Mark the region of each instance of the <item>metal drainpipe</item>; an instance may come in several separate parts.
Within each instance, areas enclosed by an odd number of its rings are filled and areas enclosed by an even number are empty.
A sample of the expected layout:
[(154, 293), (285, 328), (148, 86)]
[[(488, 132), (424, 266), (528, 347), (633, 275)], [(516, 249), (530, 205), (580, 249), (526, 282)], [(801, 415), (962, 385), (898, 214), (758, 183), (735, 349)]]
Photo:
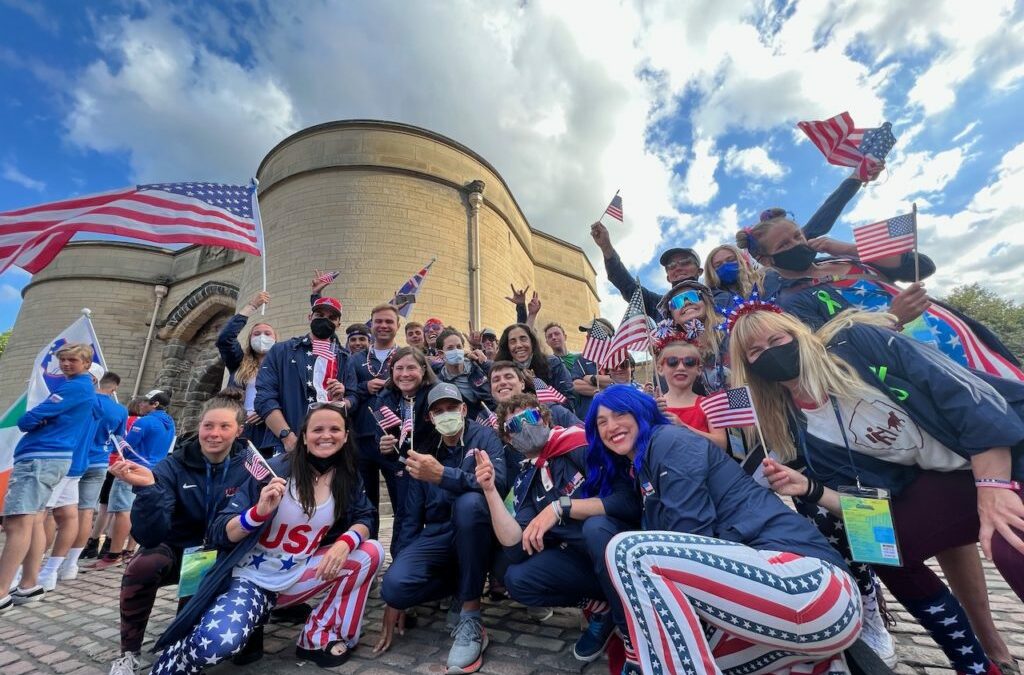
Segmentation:
[(168, 293), (168, 287), (161, 285), (154, 285), (155, 300), (149, 328), (142, 355), (136, 379), (132, 393), (133, 398), (137, 396), (139, 392), (146, 362), (153, 337), (158, 313), (163, 299)]
[(477, 330), (481, 330), (481, 307), (480, 258), (479, 215), (483, 200), (483, 192), (486, 184), (481, 180), (475, 180), (466, 186), (468, 193), (467, 199), (470, 208), (469, 219), (468, 253), (469, 263), (469, 289), (470, 321)]

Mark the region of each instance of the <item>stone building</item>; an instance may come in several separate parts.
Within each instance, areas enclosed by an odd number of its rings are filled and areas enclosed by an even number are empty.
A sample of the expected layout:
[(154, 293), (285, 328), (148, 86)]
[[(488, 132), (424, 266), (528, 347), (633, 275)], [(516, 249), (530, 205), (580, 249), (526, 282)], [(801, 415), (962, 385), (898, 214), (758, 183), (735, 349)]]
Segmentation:
[[(569, 328), (570, 347), (582, 348), (582, 334), (570, 329), (599, 315), (594, 269), (581, 249), (532, 228), (498, 171), (468, 147), (428, 130), (390, 122), (358, 120), (328, 123), (305, 129), (283, 140), (266, 155), (258, 170), (269, 290), (272, 300), (264, 318), (284, 337), (306, 332), (310, 282), (313, 268), (340, 270), (340, 276), (326, 292), (344, 303), (343, 324), (367, 319), (369, 308), (392, 297), (396, 289), (433, 257), (437, 257), (411, 316), (416, 321), (436, 316), (463, 330), (470, 322), (499, 329), (514, 321), (514, 307), (505, 300), (510, 284), (540, 289), (543, 305), (538, 325), (555, 318)], [(202, 401), (219, 388), (224, 374), (213, 341), (226, 320), (261, 286), (261, 259), (229, 250), (197, 246), (172, 251), (151, 246), (109, 241), (73, 242), (23, 289), (23, 303), (0, 365), (0, 409), (5, 409), (21, 392), (33, 358), (44, 343), (73, 321), (82, 307), (89, 307), (109, 368), (122, 375), (122, 393), (159, 387), (172, 391), (172, 412), (184, 429), (191, 428)]]

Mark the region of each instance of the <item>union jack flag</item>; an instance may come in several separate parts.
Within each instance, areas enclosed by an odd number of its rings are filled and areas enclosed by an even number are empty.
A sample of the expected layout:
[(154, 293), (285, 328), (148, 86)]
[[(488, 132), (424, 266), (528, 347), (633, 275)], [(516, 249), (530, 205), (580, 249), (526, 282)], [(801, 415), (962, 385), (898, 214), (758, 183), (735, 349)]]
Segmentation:
[(584, 347), (581, 353), (581, 357), (597, 363), (602, 363), (610, 344), (612, 335), (602, 322), (594, 320), (587, 334)]
[(623, 202), (621, 197), (617, 191), (613, 198), (606, 209), (605, 214), (621, 222), (623, 221)]
[(757, 423), (757, 418), (748, 387), (744, 386), (719, 392), (701, 401), (699, 405), (705, 414), (710, 425), (717, 428), (750, 426)]
[(648, 349), (650, 342), (650, 328), (644, 305), (642, 294), (642, 287), (638, 282), (623, 319), (607, 347), (604, 358), (599, 364), (602, 368), (610, 369), (622, 363), (627, 357), (630, 350), (639, 351)]
[(865, 263), (889, 256), (911, 251), (915, 248), (916, 230), (913, 214), (905, 214), (883, 221), (859, 227), (853, 230), (858, 258)]
[(402, 424), (401, 418), (387, 406), (381, 406), (380, 410), (371, 410), (379, 426), (385, 430)]
[(477, 421), (481, 424), (496, 429), (497, 427), (497, 415), (492, 411), (483, 403), (481, 403), (482, 409), (477, 418)]
[(395, 297), (392, 299), (391, 304), (398, 306), (397, 300), (400, 295), (409, 295), (413, 296), (413, 301), (399, 307), (399, 313), (404, 319), (410, 315), (421, 288), (423, 282), (436, 258), (432, 258), (421, 270), (414, 275), (396, 292)]

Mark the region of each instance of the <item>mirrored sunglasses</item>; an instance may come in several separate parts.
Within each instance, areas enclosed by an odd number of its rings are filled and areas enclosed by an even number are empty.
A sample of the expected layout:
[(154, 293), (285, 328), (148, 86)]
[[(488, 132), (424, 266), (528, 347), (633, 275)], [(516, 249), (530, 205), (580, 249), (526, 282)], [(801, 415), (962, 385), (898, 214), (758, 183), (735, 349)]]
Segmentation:
[(521, 432), (525, 424), (538, 425), (541, 423), (542, 417), (538, 408), (529, 408), (518, 413), (507, 419), (504, 426), (509, 433), (516, 433)]
[(695, 290), (686, 290), (674, 296), (669, 300), (668, 304), (669, 310), (679, 310), (689, 304), (698, 304), (703, 301), (699, 292)]

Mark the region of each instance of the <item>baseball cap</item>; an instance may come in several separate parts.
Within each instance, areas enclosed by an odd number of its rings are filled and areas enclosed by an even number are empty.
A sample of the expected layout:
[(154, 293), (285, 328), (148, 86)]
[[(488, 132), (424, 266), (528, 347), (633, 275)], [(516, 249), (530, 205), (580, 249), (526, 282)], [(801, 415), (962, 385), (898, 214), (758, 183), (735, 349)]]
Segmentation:
[(608, 330), (609, 334), (614, 334), (615, 329), (611, 322), (603, 318), (599, 317), (592, 320), (589, 324), (579, 325), (579, 332), (589, 332), (595, 323), (600, 323)]
[(427, 404), (428, 408), (432, 407), (435, 403), (441, 400), (454, 400), (459, 402), (463, 402), (463, 398), (459, 389), (456, 385), (446, 382), (442, 382), (434, 385), (429, 392), (427, 399)]
[(166, 407), (170, 402), (170, 397), (166, 391), (155, 389), (148, 392), (145, 396), (146, 400), (151, 403), (156, 403)]
[(341, 316), (342, 312), (342, 303), (336, 298), (323, 296), (317, 299), (313, 304), (311, 308), (311, 311), (324, 308), (332, 310)]
[(440, 319), (436, 318), (429, 318), (424, 324), (424, 328), (430, 326), (434, 326), (443, 327), (443, 323)]
[(370, 338), (370, 332), (368, 328), (365, 324), (359, 323), (354, 323), (347, 327), (345, 332), (347, 336), (351, 336), (355, 334), (362, 335)]
[(481, 332), (481, 337), (490, 337), (494, 339), (498, 339), (498, 334), (494, 329), (490, 328), (484, 328)]
[(93, 362), (89, 368), (89, 372), (92, 377), (98, 382), (104, 375), (106, 371), (100, 363)]
[(700, 267), (700, 259), (694, 250), (690, 248), (685, 248), (677, 247), (675, 248), (671, 248), (662, 253), (658, 262), (664, 267), (674, 256), (683, 255), (692, 259)]

